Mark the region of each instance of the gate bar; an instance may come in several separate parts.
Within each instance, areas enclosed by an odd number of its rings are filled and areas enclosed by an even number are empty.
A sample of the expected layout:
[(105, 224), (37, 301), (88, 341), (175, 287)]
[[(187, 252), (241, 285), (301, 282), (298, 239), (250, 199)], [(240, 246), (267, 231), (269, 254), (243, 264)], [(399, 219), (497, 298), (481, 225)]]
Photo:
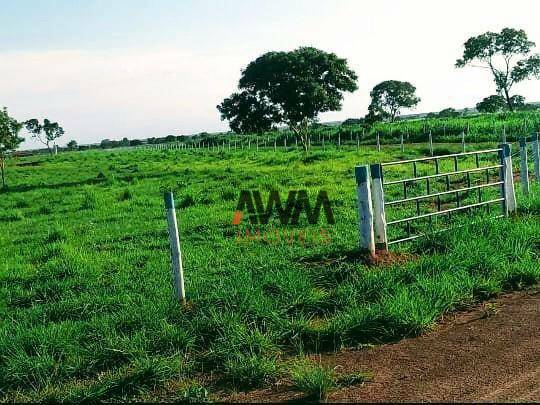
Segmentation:
[(477, 189), (486, 188), (491, 186), (495, 186), (504, 184), (504, 182), (502, 181), (495, 182), (486, 184), (482, 184), (465, 188), (447, 191), (420, 196), (397, 200), (393, 201), (385, 202), (385, 205), (393, 205), (413, 201), (431, 198), (443, 195), (458, 193)]
[(450, 158), (455, 156), (457, 157), (471, 155), (476, 155), (486, 153), (491, 153), (500, 152), (501, 148), (492, 149), (477, 151), (473, 151), (469, 152), (452, 154), (429, 157), (399, 161), (395, 161), (391, 162), (381, 163), (382, 166), (386, 166), (404, 164), (408, 163), (417, 162), (427, 161), (441, 159)]
[(424, 214), (418, 216), (401, 219), (387, 222), (387, 225), (396, 224), (414, 220), (419, 219), (426, 218), (432, 216), (436, 216), (445, 214), (457, 211), (466, 209), (504, 201), (504, 198), (500, 198), (478, 203), (472, 204), (465, 206), (458, 207), (440, 211)]
[(499, 169), (503, 166), (499, 164), (500, 165), (496, 165), (483, 167), (473, 169), (461, 170), (456, 172), (452, 172), (442, 173), (431, 175), (417, 177), (406, 179), (390, 181), (383, 184), (388, 185), (404, 183), (412, 182), (420, 180), (424, 180), (430, 178), (434, 178), (443, 177), (451, 175), (456, 175), (477, 172), (487, 170), (495, 169)]

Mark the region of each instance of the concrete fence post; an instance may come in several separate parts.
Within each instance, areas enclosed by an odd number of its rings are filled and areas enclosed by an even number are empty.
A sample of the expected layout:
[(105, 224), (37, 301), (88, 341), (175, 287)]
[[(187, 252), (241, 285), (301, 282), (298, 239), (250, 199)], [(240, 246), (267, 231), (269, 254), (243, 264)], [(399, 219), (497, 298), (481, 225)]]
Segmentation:
[(358, 213), (359, 219), (359, 225), (358, 225), (360, 240), (360, 248), (369, 252), (373, 257), (375, 254), (375, 244), (373, 222), (373, 207), (372, 203), (370, 181), (369, 168), (366, 164), (362, 166), (356, 166), (355, 170), (355, 174), (357, 185)]
[(539, 134), (537, 133), (533, 133), (532, 136), (532, 150), (534, 165), (535, 182), (540, 182), (540, 157), (539, 138)]
[(434, 156), (433, 143), (432, 131), (430, 129), (429, 134), (429, 144), (430, 156)]
[(168, 230), (171, 252), (173, 283), (176, 297), (182, 304), (186, 303), (183, 268), (180, 246), (177, 222), (173, 196), (172, 192), (166, 192), (164, 196), (167, 214)]
[(528, 195), (529, 191), (528, 163), (527, 149), (527, 145), (526, 138), (522, 137), (519, 142), (520, 148), (520, 180), (522, 192), (526, 195)]
[(379, 152), (381, 151), (380, 134), (381, 133), (377, 132), (376, 143), (377, 141), (377, 151)]
[(383, 173), (382, 166), (380, 163), (371, 165), (370, 170), (371, 174), (373, 207), (374, 223), (374, 235), (376, 248), (387, 251), (388, 250), (387, 227), (385, 213), (384, 193), (383, 186)]
[(462, 130), (461, 136), (462, 152), (463, 153), (467, 152), (466, 151), (465, 134), (464, 130), (463, 132)]
[(514, 185), (511, 149), (511, 144), (507, 143), (500, 145), (501, 150), (500, 155), (501, 166), (500, 174), (501, 180), (503, 183), (501, 187), (504, 200), (503, 206), (505, 215), (515, 212), (517, 208)]
[(400, 149), (401, 153), (404, 153), (404, 136), (402, 132), (400, 135)]

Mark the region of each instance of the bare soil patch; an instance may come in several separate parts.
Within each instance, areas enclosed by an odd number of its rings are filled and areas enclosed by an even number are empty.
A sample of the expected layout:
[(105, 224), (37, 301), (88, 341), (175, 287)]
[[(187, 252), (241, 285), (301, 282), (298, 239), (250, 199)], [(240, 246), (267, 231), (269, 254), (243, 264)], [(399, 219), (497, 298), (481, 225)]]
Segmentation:
[[(369, 371), (373, 373), (373, 381), (340, 389), (330, 395), (329, 401), (417, 401), (540, 401), (540, 293), (538, 286), (528, 291), (506, 294), (477, 306), (468, 311), (446, 315), (432, 331), (416, 338), (406, 339), (394, 344), (383, 345), (368, 349), (350, 349), (315, 357), (330, 367), (335, 367), (337, 372), (349, 373), (357, 371)], [(237, 393), (222, 399), (229, 401), (281, 401), (302, 400), (303, 394), (295, 390), (289, 381), (280, 381), (271, 388), (244, 393)]]

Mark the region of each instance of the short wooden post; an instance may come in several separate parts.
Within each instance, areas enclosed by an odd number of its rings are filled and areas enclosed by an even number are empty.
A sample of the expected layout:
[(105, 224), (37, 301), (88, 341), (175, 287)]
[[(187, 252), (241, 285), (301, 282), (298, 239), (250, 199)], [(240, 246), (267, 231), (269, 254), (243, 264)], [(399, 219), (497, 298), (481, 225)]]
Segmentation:
[(401, 153), (404, 153), (404, 136), (402, 132), (400, 135), (400, 149)]
[(526, 138), (522, 137), (519, 142), (520, 148), (520, 179), (522, 192), (526, 195), (530, 194), (529, 193), (529, 181), (528, 172), (527, 149), (527, 145)]
[(387, 227), (385, 213), (384, 193), (383, 186), (383, 179), (382, 164), (374, 164), (370, 166), (372, 186), (373, 209), (374, 219), (374, 235), (376, 248), (387, 251), (388, 250), (387, 231)]
[(533, 133), (532, 136), (532, 150), (534, 165), (535, 180), (536, 182), (540, 182), (540, 157), (539, 138), (539, 134), (537, 133)]
[(501, 150), (500, 154), (501, 168), (501, 180), (503, 183), (501, 187), (504, 200), (503, 206), (505, 215), (515, 212), (517, 208), (514, 185), (512, 162), (511, 145), (512, 144), (507, 143), (500, 145)]
[(379, 152), (381, 151), (380, 134), (381, 133), (377, 132), (376, 140), (377, 144), (377, 151)]
[(361, 249), (369, 252), (373, 257), (375, 254), (375, 244), (373, 222), (373, 207), (372, 203), (370, 182), (369, 169), (367, 165), (356, 166), (355, 170), (355, 174), (357, 185), (358, 213), (359, 217), (359, 225), (360, 245)]
[(167, 213), (168, 229), (171, 252), (173, 283), (176, 297), (182, 304), (186, 304), (183, 269), (179, 237), (173, 196), (172, 192), (166, 192), (164, 196)]
[(430, 156), (434, 156), (433, 143), (432, 131), (430, 129), (429, 134), (429, 144)]

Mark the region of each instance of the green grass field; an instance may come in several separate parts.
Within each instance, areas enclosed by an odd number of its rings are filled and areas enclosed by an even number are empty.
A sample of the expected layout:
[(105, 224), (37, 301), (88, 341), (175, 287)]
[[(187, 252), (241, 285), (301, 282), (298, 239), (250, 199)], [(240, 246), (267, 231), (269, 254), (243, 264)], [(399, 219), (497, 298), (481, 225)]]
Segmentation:
[[(296, 364), (307, 353), (392, 341), (428, 330), (442, 314), (505, 291), (522, 288), (540, 281), (540, 188), (536, 184), (527, 199), (518, 192), (519, 214), (509, 219), (489, 219), (472, 226), (468, 216), (461, 220), (463, 227), (394, 248), (391, 257), (374, 266), (357, 253), (358, 239), (354, 165), (421, 156), (425, 151), (419, 147), (402, 155), (397, 148), (383, 148), (382, 153), (366, 147), (359, 150), (312, 151), (307, 157), (296, 151), (246, 151), (223, 152), (164, 150), (74, 152), (12, 160), (7, 171), (9, 189), (0, 193), (0, 400), (201, 400), (219, 391), (268, 385), (279, 377), (293, 378), (303, 390), (318, 391), (333, 384), (324, 373)], [(283, 227), (276, 221), (260, 228), (269, 237), (256, 240), (237, 239), (239, 230), (245, 234), (246, 222), (237, 227), (231, 223), (241, 189), (258, 190), (266, 197), (269, 190), (278, 189), (284, 199), (289, 190), (307, 189), (313, 199), (319, 190), (327, 190), (334, 210), (335, 225), (326, 224), (323, 214), (319, 225), (309, 225), (303, 216), (299, 227)], [(171, 281), (169, 248), (163, 200), (163, 191), (172, 190), (175, 195), (189, 304), (183, 308), (175, 301)], [(437, 153), (458, 151), (459, 145), (438, 145)], [(398, 198), (401, 190), (390, 191), (387, 198)], [(391, 215), (407, 214), (407, 208)], [(389, 172), (390, 177), (406, 173)]]

